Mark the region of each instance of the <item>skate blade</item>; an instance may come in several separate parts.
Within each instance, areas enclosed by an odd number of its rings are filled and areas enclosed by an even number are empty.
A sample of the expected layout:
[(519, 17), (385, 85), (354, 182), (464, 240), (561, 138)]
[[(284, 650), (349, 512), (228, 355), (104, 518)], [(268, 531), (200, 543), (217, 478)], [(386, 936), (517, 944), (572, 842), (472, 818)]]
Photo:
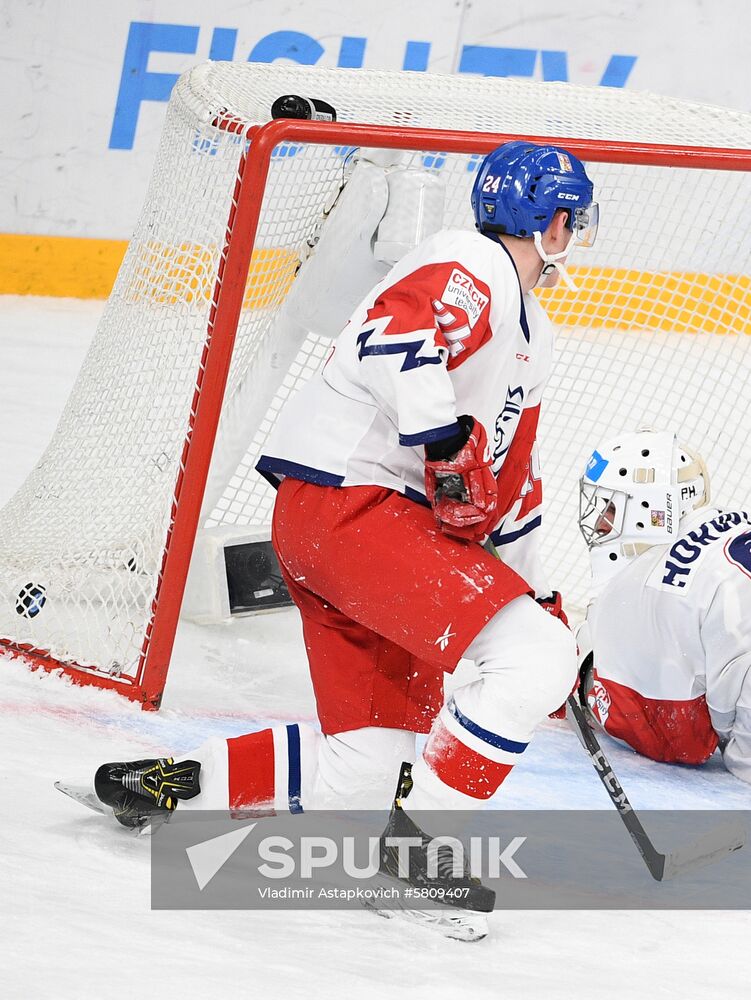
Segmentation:
[(99, 800), (94, 791), (87, 786), (70, 784), (57, 780), (54, 784), (55, 789), (61, 792), (75, 801), (89, 809), (102, 815), (112, 815), (112, 810)]
[[(112, 808), (101, 802), (95, 792), (90, 787), (83, 785), (76, 785), (57, 780), (54, 784), (55, 789), (87, 808), (101, 815), (110, 817), (116, 822)], [(163, 819), (161, 815), (151, 817), (151, 821), (142, 826), (131, 829), (121, 827), (129, 833), (137, 837), (151, 836), (160, 825), (165, 822), (169, 814), (165, 814)]]
[(419, 926), (448, 938), (465, 942), (473, 942), (481, 940), (487, 936), (489, 929), (486, 915), (478, 912), (468, 911), (421, 910), (404, 908), (394, 909), (382, 909), (366, 901), (364, 908), (387, 919), (397, 918)]

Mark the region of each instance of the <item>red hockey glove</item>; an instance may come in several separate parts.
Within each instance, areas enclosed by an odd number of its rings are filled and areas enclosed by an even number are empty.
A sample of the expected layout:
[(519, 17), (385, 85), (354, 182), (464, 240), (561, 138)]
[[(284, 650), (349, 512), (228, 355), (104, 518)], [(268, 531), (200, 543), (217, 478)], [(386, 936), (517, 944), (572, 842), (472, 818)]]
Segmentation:
[(465, 442), (452, 457), (436, 457), (436, 445), (426, 446), (425, 473), (426, 494), (440, 526), (445, 533), (463, 540), (479, 541), (489, 532), (497, 518), (497, 484), (491, 468), (491, 457), (485, 430), (481, 423), (468, 416), (461, 416), (459, 422), (466, 437)]
[(560, 592), (554, 591), (548, 596), (536, 598), (536, 602), (546, 611), (550, 614), (560, 619), (566, 627), (569, 627), (568, 619), (562, 607), (562, 598)]

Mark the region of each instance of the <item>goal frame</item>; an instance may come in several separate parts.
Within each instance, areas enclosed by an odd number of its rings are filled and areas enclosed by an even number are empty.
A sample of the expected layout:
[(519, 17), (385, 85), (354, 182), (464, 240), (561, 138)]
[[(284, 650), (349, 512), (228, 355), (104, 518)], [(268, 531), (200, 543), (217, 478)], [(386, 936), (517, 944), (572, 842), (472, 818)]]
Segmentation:
[(147, 710), (159, 709), (164, 691), (189, 567), (233, 353), (233, 349), (273, 151), (284, 142), (484, 155), (505, 141), (520, 139), (538, 144), (562, 146), (586, 161), (751, 172), (751, 150), (655, 144), (559, 137), (460, 131), (349, 123), (329, 123), (282, 119), (251, 126), (230, 117), (211, 123), (223, 131), (242, 135), (246, 146), (240, 157), (219, 267), (212, 294), (207, 330), (186, 431), (157, 585), (135, 675), (114, 676), (74, 663), (63, 663), (43, 653), (0, 638), (0, 645), (32, 666), (61, 671), (75, 683), (115, 690)]

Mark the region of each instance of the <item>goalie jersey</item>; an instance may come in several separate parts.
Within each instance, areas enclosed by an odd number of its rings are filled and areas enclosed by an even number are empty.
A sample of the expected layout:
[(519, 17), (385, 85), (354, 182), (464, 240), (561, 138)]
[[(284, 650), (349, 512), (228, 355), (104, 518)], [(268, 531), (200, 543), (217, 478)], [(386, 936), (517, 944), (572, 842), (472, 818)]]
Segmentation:
[(674, 544), (648, 550), (612, 579), (589, 607), (586, 625), (594, 663), (593, 685), (588, 692), (588, 704), (605, 729), (651, 759), (688, 764), (702, 764), (719, 745), (727, 768), (744, 781), (751, 782), (751, 598), (751, 516), (747, 513), (704, 508), (681, 518), (681, 535)]
[[(454, 435), (459, 429), (457, 415), (470, 414), (486, 427), (503, 504), (493, 538), (503, 558), (539, 593), (547, 592), (533, 544), (518, 544), (540, 526), (541, 485), (534, 442), (541, 397), (552, 364), (553, 328), (533, 293), (522, 294), (514, 263), (503, 245), (470, 231), (442, 231), (403, 257), (354, 311), (323, 370), (287, 402), (256, 466), (273, 484), (288, 476), (327, 486), (374, 485), (392, 489), (424, 504), (424, 445)], [(504, 461), (516, 434), (525, 456), (523, 480), (509, 468), (504, 480)]]

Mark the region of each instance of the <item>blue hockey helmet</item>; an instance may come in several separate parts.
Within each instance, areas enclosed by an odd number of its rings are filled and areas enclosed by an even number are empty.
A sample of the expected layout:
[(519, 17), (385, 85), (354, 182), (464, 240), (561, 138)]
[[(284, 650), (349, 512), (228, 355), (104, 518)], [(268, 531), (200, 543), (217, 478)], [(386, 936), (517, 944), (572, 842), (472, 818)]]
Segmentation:
[(484, 234), (505, 234), (529, 238), (536, 232), (545, 232), (558, 208), (568, 211), (567, 227), (572, 231), (575, 243), (584, 246), (593, 246), (599, 216), (598, 207), (593, 201), (593, 185), (580, 161), (573, 155), (560, 147), (535, 145), (527, 141), (517, 140), (504, 143), (486, 156), (478, 170), (470, 196), (477, 229)]

